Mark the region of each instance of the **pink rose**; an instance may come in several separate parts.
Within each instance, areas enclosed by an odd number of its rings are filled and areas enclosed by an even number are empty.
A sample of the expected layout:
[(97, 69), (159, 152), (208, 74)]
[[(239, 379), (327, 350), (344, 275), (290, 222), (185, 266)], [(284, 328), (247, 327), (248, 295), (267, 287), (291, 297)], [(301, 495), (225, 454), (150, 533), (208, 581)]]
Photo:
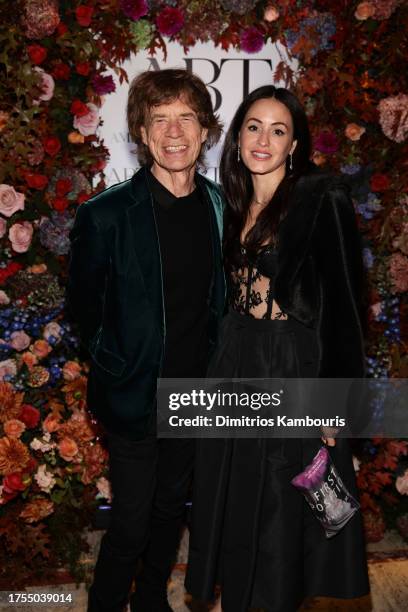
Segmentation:
[(408, 95), (400, 93), (398, 95), (386, 98), (380, 101), (378, 105), (378, 109), (380, 113), (380, 123), (383, 133), (392, 140), (399, 143), (403, 142), (408, 137)]
[(16, 363), (14, 359), (6, 359), (8, 360), (1, 361), (0, 364), (0, 381), (4, 381), (4, 376), (11, 375), (11, 376), (15, 376), (17, 372), (17, 367)]
[(90, 111), (86, 115), (82, 116), (75, 116), (73, 123), (74, 128), (78, 130), (83, 136), (87, 136), (91, 135), (95, 133), (99, 123), (99, 114), (98, 109), (96, 105), (92, 103), (87, 103), (86, 105)]
[(7, 225), (6, 221), (2, 218), (0, 218), (0, 238), (2, 238), (5, 234), (7, 229)]
[(4, 290), (0, 290), (0, 305), (7, 305), (10, 303), (10, 299), (7, 295)]
[(41, 87), (42, 93), (35, 102), (38, 104), (38, 100), (47, 101), (51, 100), (54, 94), (55, 83), (53, 77), (42, 69), (38, 67), (35, 67), (34, 70), (40, 74), (41, 78), (40, 89)]
[(26, 349), (30, 345), (31, 339), (24, 331), (20, 330), (12, 333), (11, 336), (11, 340), (10, 345), (17, 351), (22, 351)]
[(24, 210), (24, 205), (25, 195), (21, 193), (15, 191), (13, 187), (9, 185), (5, 184), (0, 184), (0, 213), (7, 217), (9, 217), (19, 210)]
[(406, 471), (400, 476), (396, 479), (396, 487), (398, 491), (401, 495), (408, 495), (408, 470), (404, 470)]
[(18, 253), (23, 253), (27, 251), (30, 246), (32, 238), (33, 232), (33, 227), (31, 223), (27, 221), (16, 223), (9, 229), (8, 235), (12, 245), (13, 250)]
[(279, 17), (280, 15), (279, 11), (277, 7), (271, 4), (268, 4), (265, 9), (263, 19), (267, 22), (272, 22), (276, 21)]

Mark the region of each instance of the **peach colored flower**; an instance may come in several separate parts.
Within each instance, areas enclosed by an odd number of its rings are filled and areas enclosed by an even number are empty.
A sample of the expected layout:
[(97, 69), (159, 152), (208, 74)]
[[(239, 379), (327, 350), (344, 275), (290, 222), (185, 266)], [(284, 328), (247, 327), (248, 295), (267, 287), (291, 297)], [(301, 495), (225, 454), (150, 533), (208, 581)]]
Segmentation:
[(4, 111), (0, 111), (0, 132), (3, 131), (7, 124), (9, 119), (9, 113), (8, 113)]
[(392, 140), (399, 143), (403, 142), (408, 137), (408, 95), (403, 93), (386, 98), (380, 101), (378, 108), (380, 115), (380, 123), (383, 133)]
[(95, 481), (95, 480), (103, 471), (107, 462), (107, 453), (100, 443), (92, 443), (86, 446), (83, 451), (83, 457), (84, 469), (80, 480), (85, 484), (89, 484)]
[(74, 128), (78, 130), (83, 136), (87, 136), (95, 134), (97, 128), (99, 123), (99, 113), (98, 108), (95, 104), (91, 103), (87, 103), (86, 105), (90, 111), (86, 115), (82, 116), (75, 116), (73, 123)]
[(1, 361), (0, 364), (0, 380), (4, 380), (4, 377), (8, 375), (15, 376), (17, 372), (17, 365), (15, 360), (13, 359), (6, 359), (8, 360)]
[(364, 127), (359, 125), (355, 123), (350, 123), (346, 126), (345, 131), (345, 136), (349, 139), (353, 141), (358, 141), (365, 132), (366, 130)]
[(4, 422), (4, 431), (6, 435), (10, 438), (19, 439), (24, 431), (25, 431), (26, 427), (24, 423), (18, 419), (12, 419)]
[(104, 477), (100, 477), (96, 482), (96, 486), (100, 495), (109, 502), (113, 501), (112, 500), (112, 494), (111, 485), (108, 479)]
[(26, 252), (29, 248), (31, 243), (33, 232), (33, 228), (32, 224), (28, 221), (22, 221), (11, 226), (9, 230), (8, 235), (12, 245), (13, 250), (18, 253), (22, 253)]
[(73, 461), (74, 457), (78, 455), (79, 450), (77, 445), (75, 441), (71, 438), (65, 437), (57, 445), (59, 453), (62, 458), (68, 462)]
[(20, 440), (6, 437), (0, 438), (0, 474), (4, 475), (23, 470), (27, 465), (29, 461), (29, 452), (27, 448)]
[(72, 144), (81, 144), (85, 142), (85, 137), (77, 131), (73, 131), (68, 134), (68, 141)]
[(67, 361), (64, 365), (62, 371), (64, 380), (68, 381), (72, 381), (79, 377), (79, 376), (81, 372), (81, 367), (79, 363), (75, 361)]
[(46, 325), (43, 331), (43, 336), (47, 341), (51, 335), (59, 341), (61, 338), (61, 327), (57, 322), (53, 321)]
[(0, 238), (1, 238), (6, 234), (7, 228), (7, 222), (2, 218), (0, 218)]
[(5, 292), (6, 291), (0, 290), (0, 305), (7, 305), (10, 303), (10, 299)]
[(43, 431), (51, 433), (57, 431), (60, 427), (60, 416), (54, 413), (49, 413), (51, 414), (48, 414), (44, 421), (42, 425)]
[(24, 364), (30, 369), (38, 363), (38, 358), (30, 351), (26, 351), (19, 356), (19, 363), (20, 365)]
[(10, 343), (13, 348), (17, 351), (22, 351), (26, 349), (30, 345), (31, 339), (23, 330), (19, 330), (12, 333), (10, 337), (12, 338)]
[(401, 495), (408, 495), (408, 468), (403, 474), (396, 479), (396, 481), (395, 485), (398, 491)]
[(55, 448), (56, 444), (55, 442), (51, 442), (51, 433), (47, 432), (40, 438), (34, 438), (30, 444), (30, 447), (34, 450), (39, 450), (44, 453), (48, 452), (54, 448)]
[(12, 385), (8, 382), (0, 382), (0, 422), (4, 422), (10, 419), (17, 418), (20, 414), (23, 401), (24, 393), (16, 393)]
[(53, 513), (54, 509), (54, 505), (52, 501), (47, 499), (37, 498), (27, 503), (22, 511), (19, 516), (27, 523), (34, 523), (39, 521), (43, 519)]
[(43, 492), (50, 493), (52, 489), (55, 485), (56, 481), (53, 474), (47, 471), (47, 467), (44, 463), (38, 467), (36, 474), (35, 473), (34, 477), (38, 485)]
[(312, 156), (312, 160), (317, 166), (321, 166), (325, 164), (326, 162), (326, 155), (318, 151), (314, 151), (313, 155)]
[(46, 340), (39, 339), (34, 342), (30, 349), (35, 356), (39, 359), (41, 359), (47, 356), (52, 350), (51, 346), (49, 344)]
[(5, 184), (0, 184), (0, 213), (6, 217), (10, 217), (19, 210), (24, 210), (24, 205), (25, 197), (24, 193), (16, 192), (12, 186)]
[(66, 437), (74, 439), (81, 447), (86, 446), (95, 438), (95, 433), (92, 428), (88, 416), (85, 412), (79, 410), (75, 410), (70, 419), (62, 424), (58, 434), (61, 438)]
[(28, 272), (35, 274), (39, 274), (43, 273), (47, 271), (47, 265), (45, 264), (34, 264), (33, 266), (29, 266), (27, 269)]
[(27, 379), (27, 384), (33, 388), (37, 388), (42, 386), (48, 382), (50, 375), (47, 369), (41, 366), (34, 366), (30, 371), (28, 381)]
[(265, 9), (263, 19), (267, 22), (272, 22), (276, 21), (279, 17), (280, 15), (279, 10), (276, 6), (272, 4), (268, 4)]
[(43, 69), (39, 67), (35, 67), (34, 70), (40, 74), (41, 78), (40, 89), (41, 87), (42, 93), (35, 102), (38, 104), (38, 100), (47, 101), (51, 100), (54, 94), (55, 83), (53, 78), (50, 74), (46, 73)]
[(358, 5), (354, 14), (357, 20), (365, 20), (373, 16), (375, 11), (375, 7), (371, 4), (371, 2), (364, 1), (359, 4)]

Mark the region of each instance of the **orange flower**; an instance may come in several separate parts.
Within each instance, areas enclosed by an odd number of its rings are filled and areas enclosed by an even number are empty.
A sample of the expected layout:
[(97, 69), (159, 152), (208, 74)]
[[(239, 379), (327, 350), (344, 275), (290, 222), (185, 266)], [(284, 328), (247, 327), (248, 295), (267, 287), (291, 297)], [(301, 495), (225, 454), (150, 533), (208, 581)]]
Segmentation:
[(95, 433), (92, 428), (91, 424), (86, 413), (79, 411), (75, 411), (70, 419), (63, 424), (60, 429), (58, 434), (60, 438), (67, 437), (74, 439), (80, 446), (88, 446), (89, 442), (95, 438)]
[(50, 515), (54, 510), (54, 505), (52, 501), (42, 498), (38, 498), (31, 501), (26, 504), (24, 510), (18, 515), (28, 523), (32, 523), (37, 522), (42, 519)]
[(83, 135), (76, 131), (73, 131), (68, 134), (68, 141), (72, 144), (80, 144), (84, 143), (85, 139)]
[(79, 363), (75, 361), (68, 361), (64, 364), (63, 369), (63, 374), (64, 380), (68, 381), (72, 381), (76, 379), (80, 375), (81, 369), (81, 367)]
[(41, 339), (35, 341), (31, 348), (31, 351), (40, 359), (41, 359), (47, 356), (52, 350), (51, 346), (49, 344), (46, 340)]
[(0, 438), (0, 474), (6, 475), (15, 472), (20, 471), (27, 466), (30, 457), (27, 447), (19, 440), (6, 437)]
[(318, 151), (314, 151), (312, 158), (312, 161), (318, 166), (324, 165), (326, 162), (326, 156), (322, 153)]
[(6, 435), (10, 438), (19, 439), (26, 428), (25, 424), (21, 421), (17, 419), (12, 419), (4, 422), (4, 431)]
[(60, 419), (58, 414), (50, 413), (46, 418), (43, 423), (42, 425), (44, 432), (48, 432), (51, 433), (57, 431), (60, 427)]
[(355, 123), (349, 123), (346, 127), (344, 132), (347, 138), (353, 141), (358, 141), (363, 134), (365, 133), (366, 129), (363, 127)]
[(71, 438), (65, 437), (59, 442), (57, 446), (61, 457), (68, 462), (73, 460), (75, 456), (77, 456), (79, 451), (78, 447), (75, 441)]
[(365, 1), (366, 2), (362, 2), (358, 5), (354, 14), (357, 20), (365, 20), (373, 16), (375, 11), (375, 7), (369, 2)]
[(47, 265), (45, 264), (36, 264), (27, 268), (27, 271), (33, 274), (41, 274), (47, 271)]
[(62, 389), (66, 395), (65, 398), (66, 403), (71, 410), (78, 408), (82, 409), (85, 405), (86, 397), (87, 379), (83, 376), (79, 376), (73, 380), (62, 387)]
[(21, 407), (23, 402), (23, 398), (24, 394), (15, 392), (12, 385), (7, 382), (0, 382), (0, 421), (3, 422), (18, 417), (21, 411)]
[(19, 365), (25, 364), (28, 368), (29, 369), (33, 368), (38, 362), (38, 358), (30, 351), (26, 351), (20, 355), (19, 358)]
[(99, 442), (86, 447), (83, 456), (85, 467), (80, 480), (85, 484), (90, 484), (99, 476), (100, 476), (107, 463), (107, 452)]
[(34, 366), (30, 372), (28, 380), (28, 385), (34, 388), (37, 388), (42, 386), (48, 382), (50, 375), (47, 369), (41, 366)]

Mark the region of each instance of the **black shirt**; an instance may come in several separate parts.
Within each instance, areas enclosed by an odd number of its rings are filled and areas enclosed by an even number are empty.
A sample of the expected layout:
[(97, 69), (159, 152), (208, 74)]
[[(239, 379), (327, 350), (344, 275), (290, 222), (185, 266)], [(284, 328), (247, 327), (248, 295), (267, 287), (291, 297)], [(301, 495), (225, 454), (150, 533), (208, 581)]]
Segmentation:
[(162, 377), (204, 377), (206, 372), (208, 353), (208, 332), (209, 296), (213, 265), (209, 204), (197, 187), (189, 196), (177, 197), (169, 191), (149, 172), (148, 176), (149, 184), (153, 197), (155, 214), (158, 232), (162, 265), (166, 329), (166, 338)]

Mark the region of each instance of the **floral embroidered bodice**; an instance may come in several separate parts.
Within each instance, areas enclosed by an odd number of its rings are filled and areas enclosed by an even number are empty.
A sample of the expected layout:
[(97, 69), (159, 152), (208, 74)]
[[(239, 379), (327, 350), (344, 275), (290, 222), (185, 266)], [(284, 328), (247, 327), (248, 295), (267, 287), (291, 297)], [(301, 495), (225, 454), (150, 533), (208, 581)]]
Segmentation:
[(230, 270), (230, 282), (229, 299), (231, 308), (240, 314), (261, 319), (272, 319), (287, 320), (287, 315), (280, 308), (274, 299), (274, 281), (277, 270), (277, 251), (272, 245), (266, 245), (261, 248), (255, 258), (250, 257), (245, 247), (237, 241), (234, 250), (234, 255)]

